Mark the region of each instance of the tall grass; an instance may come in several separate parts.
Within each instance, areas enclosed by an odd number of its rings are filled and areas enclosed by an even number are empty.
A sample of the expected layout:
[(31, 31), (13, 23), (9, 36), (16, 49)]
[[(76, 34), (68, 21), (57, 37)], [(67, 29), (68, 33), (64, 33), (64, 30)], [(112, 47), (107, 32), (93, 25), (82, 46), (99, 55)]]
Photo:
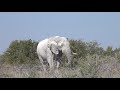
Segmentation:
[[(53, 73), (46, 72), (46, 73), (42, 71), (42, 69), (41, 65), (24, 64), (18, 65), (20, 64), (16, 65), (18, 64), (15, 65), (3, 64), (0, 65), (0, 78), (119, 78), (120, 76), (120, 60), (114, 57), (109, 56), (103, 57), (102, 58), (98, 55), (92, 55), (94, 56), (88, 55), (87, 54), (86, 58), (80, 58), (77, 60), (79, 64), (76, 66), (72, 68), (66, 67), (60, 67), (58, 71), (54, 71)], [(76, 61), (76, 59), (73, 60)]]

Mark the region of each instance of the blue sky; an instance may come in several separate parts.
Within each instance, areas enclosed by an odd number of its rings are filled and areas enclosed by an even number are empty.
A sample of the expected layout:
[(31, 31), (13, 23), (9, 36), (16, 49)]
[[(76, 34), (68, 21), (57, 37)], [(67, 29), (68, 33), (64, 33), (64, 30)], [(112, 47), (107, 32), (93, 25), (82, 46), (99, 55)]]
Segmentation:
[(16, 40), (30, 39), (38, 41), (47, 37), (56, 35), (63, 36), (74, 39), (81, 39), (85, 41), (91, 41), (95, 40), (99, 43), (100, 43), (102, 47), (113, 46), (114, 48), (116, 47), (120, 47), (120, 12), (0, 12), (0, 43), (1, 41), (0, 48), (0, 54), (8, 48), (11, 41)]

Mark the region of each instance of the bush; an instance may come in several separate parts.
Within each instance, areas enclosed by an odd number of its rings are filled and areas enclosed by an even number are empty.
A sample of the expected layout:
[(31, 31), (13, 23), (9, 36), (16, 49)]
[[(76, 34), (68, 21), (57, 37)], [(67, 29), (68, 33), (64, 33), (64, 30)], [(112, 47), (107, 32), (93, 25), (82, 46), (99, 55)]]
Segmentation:
[(21, 64), (25, 63), (23, 64), (31, 63), (35, 63), (38, 59), (36, 52), (36, 49), (38, 42), (33, 41), (30, 39), (28, 40), (16, 40), (12, 42), (11, 43), (9, 47), (5, 52), (3, 56), (3, 58), (5, 62), (5, 63), (12, 64)]

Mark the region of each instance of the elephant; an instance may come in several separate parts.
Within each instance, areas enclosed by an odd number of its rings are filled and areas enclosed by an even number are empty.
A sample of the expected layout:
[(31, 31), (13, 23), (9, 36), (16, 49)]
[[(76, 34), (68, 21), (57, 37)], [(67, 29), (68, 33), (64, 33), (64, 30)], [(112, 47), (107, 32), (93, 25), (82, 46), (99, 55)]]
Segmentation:
[(54, 59), (57, 63), (57, 69), (59, 66), (62, 55), (63, 54), (65, 54), (67, 58), (68, 62), (67, 61), (67, 65), (70, 65), (71, 63), (72, 57), (73, 59), (72, 53), (70, 48), (70, 44), (67, 38), (66, 37), (54, 36), (52, 37), (50, 37), (43, 40), (38, 43), (37, 49), (37, 53), (40, 60), (42, 64), (44, 71), (46, 71), (45, 66), (45, 62), (49, 64), (51, 70), (54, 66), (53, 60), (54, 62)]

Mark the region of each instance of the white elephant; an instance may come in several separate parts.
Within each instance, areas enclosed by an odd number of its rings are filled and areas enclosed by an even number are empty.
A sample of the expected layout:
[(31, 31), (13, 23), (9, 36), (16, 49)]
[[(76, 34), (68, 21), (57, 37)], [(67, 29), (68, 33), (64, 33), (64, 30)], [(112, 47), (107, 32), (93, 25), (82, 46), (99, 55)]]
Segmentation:
[(71, 63), (72, 57), (72, 53), (70, 48), (70, 44), (67, 38), (66, 37), (54, 36), (52, 37), (51, 37), (41, 41), (41, 42), (38, 43), (37, 49), (37, 53), (40, 60), (45, 71), (46, 71), (44, 62), (48, 62), (51, 69), (54, 67), (54, 63), (53, 61), (54, 59), (57, 63), (57, 67), (59, 67), (59, 63), (60, 59), (62, 56), (62, 54), (65, 54), (67, 57), (68, 61), (67, 65), (70, 65)]

